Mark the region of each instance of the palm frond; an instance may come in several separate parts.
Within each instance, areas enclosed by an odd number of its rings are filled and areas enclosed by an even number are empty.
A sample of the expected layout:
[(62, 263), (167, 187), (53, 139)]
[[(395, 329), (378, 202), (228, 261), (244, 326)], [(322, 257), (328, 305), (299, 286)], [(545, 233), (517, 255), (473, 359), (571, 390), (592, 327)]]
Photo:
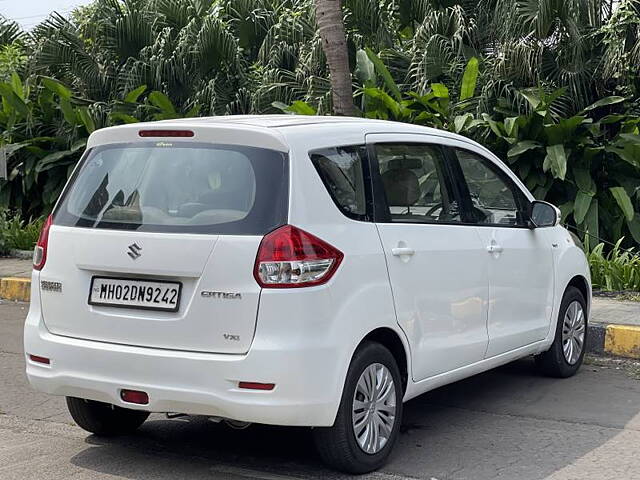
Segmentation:
[(461, 7), (455, 6), (441, 10), (432, 10), (424, 19), (416, 31), (410, 48), (411, 62), (408, 72), (406, 83), (416, 90), (423, 92), (431, 82), (438, 81), (457, 85), (457, 80), (467, 62), (467, 57), (475, 56), (476, 46), (475, 35), (476, 27), (474, 19), (467, 17)]
[(111, 66), (101, 64), (96, 57), (86, 48), (86, 44), (78, 34), (76, 27), (63, 17), (54, 12), (47, 20), (37, 26), (32, 33), (32, 37), (38, 41), (34, 54), (37, 59), (36, 64), (36, 73), (49, 74), (65, 80), (66, 83), (84, 91), (87, 97), (98, 100), (108, 97), (115, 72)]
[(368, 0), (345, 0), (344, 4), (345, 12), (345, 24), (348, 31), (357, 32), (362, 39), (362, 43), (358, 47), (370, 46), (374, 46), (378, 48), (387, 48), (393, 46), (397, 28), (396, 27), (397, 22), (390, 11), (386, 9), (378, 2), (372, 2)]
[(18, 24), (14, 21), (7, 19), (0, 14), (0, 46), (12, 44), (24, 36), (24, 33)]

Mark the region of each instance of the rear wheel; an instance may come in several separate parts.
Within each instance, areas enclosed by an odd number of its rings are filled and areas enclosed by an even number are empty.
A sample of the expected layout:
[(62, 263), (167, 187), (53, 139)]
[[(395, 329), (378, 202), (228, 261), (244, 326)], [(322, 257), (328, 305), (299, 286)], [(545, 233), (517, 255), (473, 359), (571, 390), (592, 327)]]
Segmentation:
[(383, 346), (377, 343), (365, 342), (355, 353), (348, 372), (338, 413), (334, 425), (328, 428), (317, 428), (313, 430), (314, 438), (319, 454), (327, 464), (337, 469), (348, 473), (361, 474), (377, 469), (384, 464), (396, 441), (401, 423), (403, 391), (399, 369), (393, 355)]
[(536, 363), (545, 374), (555, 377), (564, 378), (574, 375), (582, 364), (585, 352), (588, 324), (586, 302), (582, 293), (577, 288), (569, 286), (566, 290), (561, 303), (554, 341), (549, 350), (535, 357)]
[(148, 418), (149, 412), (126, 409), (111, 404), (71, 397), (66, 397), (68, 409), (72, 417), (76, 424), (85, 430), (98, 435), (108, 436), (123, 435), (131, 433), (141, 426), (143, 422)]

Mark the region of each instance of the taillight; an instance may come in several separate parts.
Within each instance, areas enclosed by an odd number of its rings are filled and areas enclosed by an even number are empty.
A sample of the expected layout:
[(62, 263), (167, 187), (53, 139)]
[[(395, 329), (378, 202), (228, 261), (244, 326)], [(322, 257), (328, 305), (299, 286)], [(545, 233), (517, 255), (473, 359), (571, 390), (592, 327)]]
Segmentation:
[(49, 215), (42, 227), (38, 241), (34, 250), (33, 263), (33, 268), (36, 270), (41, 270), (44, 266), (46, 262), (47, 256), (48, 243), (49, 235), (49, 231), (52, 224), (52, 215)]
[(328, 243), (309, 233), (291, 225), (285, 225), (266, 235), (261, 242), (255, 263), (254, 276), (257, 282), (264, 288), (289, 288), (313, 286), (326, 283), (333, 275), (344, 257), (343, 253)]

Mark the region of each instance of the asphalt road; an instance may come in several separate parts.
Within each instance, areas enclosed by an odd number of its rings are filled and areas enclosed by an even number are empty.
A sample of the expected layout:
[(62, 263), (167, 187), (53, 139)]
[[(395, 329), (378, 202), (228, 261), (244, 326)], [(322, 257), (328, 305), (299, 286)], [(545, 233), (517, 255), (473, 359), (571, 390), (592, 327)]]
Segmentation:
[[(631, 370), (598, 364), (587, 364), (577, 376), (564, 381), (539, 377), (531, 361), (521, 361), (429, 393), (407, 403), (401, 437), (389, 464), (381, 471), (361, 478), (389, 480), (394, 479), (518, 479), (640, 480), (640, 382)], [(199, 418), (166, 419), (160, 415), (153, 415), (134, 436), (106, 440), (87, 434), (73, 425), (66, 411), (63, 399), (40, 394), (31, 390), (25, 379), (22, 351), (22, 324), (28, 305), (3, 303), (0, 307), (0, 480), (59, 479), (239, 479), (344, 478), (325, 469), (315, 454), (308, 429), (255, 426), (239, 431)]]

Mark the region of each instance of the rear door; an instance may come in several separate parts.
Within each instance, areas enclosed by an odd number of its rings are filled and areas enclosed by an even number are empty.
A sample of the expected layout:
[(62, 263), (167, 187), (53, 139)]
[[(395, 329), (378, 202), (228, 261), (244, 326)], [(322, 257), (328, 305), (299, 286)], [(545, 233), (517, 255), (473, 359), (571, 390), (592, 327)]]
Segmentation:
[(463, 225), (460, 215), (459, 201), (443, 149), (440, 145), (426, 142), (432, 137), (416, 135), (377, 135), (367, 135), (367, 142), (372, 155), (374, 187), (377, 199), (376, 221), (387, 262), (398, 322), (408, 337), (412, 353), (413, 377), (417, 381), (483, 360), (488, 343), (486, 303), (488, 283), (488, 258), (475, 227)]
[(544, 339), (549, 331), (553, 304), (554, 276), (552, 247), (544, 229), (529, 229), (527, 223), (529, 200), (511, 178), (494, 162), (476, 152), (455, 147), (452, 151), (459, 166), (461, 189), (466, 192), (463, 199), (468, 223), (476, 225), (489, 261), (489, 301), (488, 322), (489, 344), (486, 357), (498, 355)]
[(190, 142), (144, 142), (98, 146), (87, 153), (55, 212), (50, 232), (46, 264), (41, 273), (41, 297), (45, 325), (54, 334), (121, 344), (201, 352), (244, 353), (249, 349), (255, 330), (260, 290), (253, 276), (255, 257), (263, 235), (285, 223), (287, 218), (288, 172), (287, 154), (262, 148)]

